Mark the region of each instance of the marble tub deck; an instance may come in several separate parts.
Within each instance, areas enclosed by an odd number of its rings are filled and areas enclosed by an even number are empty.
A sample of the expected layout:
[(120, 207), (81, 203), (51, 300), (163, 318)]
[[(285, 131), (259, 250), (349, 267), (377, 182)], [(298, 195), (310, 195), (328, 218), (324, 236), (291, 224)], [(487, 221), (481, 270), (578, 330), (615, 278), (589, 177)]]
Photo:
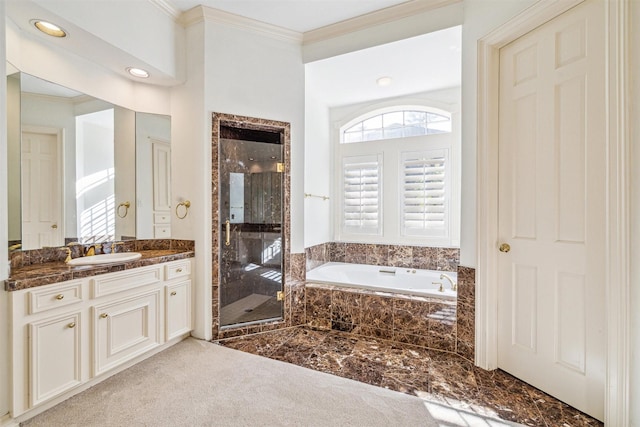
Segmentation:
[(258, 334), (216, 341), (224, 346), (378, 386), (414, 395), (478, 414), (536, 427), (545, 426), (550, 427), (603, 426), (600, 422), (500, 370), (484, 371), (456, 354), (429, 350), (419, 347), (359, 336), (334, 330), (328, 331), (301, 326)]

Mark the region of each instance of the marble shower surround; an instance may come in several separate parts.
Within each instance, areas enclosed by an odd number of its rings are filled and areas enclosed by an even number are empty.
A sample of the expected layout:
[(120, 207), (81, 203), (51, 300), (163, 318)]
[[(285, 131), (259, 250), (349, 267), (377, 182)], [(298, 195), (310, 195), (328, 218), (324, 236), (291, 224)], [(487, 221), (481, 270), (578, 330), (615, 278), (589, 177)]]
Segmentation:
[[(291, 254), (290, 249), (290, 242), (291, 220), (290, 216), (291, 178), (291, 151), (290, 124), (285, 122), (213, 112), (212, 117), (212, 135), (211, 139), (212, 161), (211, 167), (212, 199), (212, 299), (212, 329), (213, 337), (222, 338), (272, 330), (304, 323), (304, 254)], [(253, 325), (245, 327), (220, 329), (220, 262), (220, 234), (221, 229), (219, 200), (220, 196), (219, 184), (220, 180), (219, 162), (220, 158), (220, 126), (262, 131), (277, 132), (282, 133), (284, 150), (283, 161), (285, 167), (283, 179), (283, 222), (282, 226), (284, 259), (284, 289), (285, 295), (283, 320)]]
[(459, 248), (424, 247), (420, 246), (373, 244), (334, 242), (322, 243), (305, 249), (307, 271), (329, 262), (342, 262), (360, 264), (411, 268), (445, 271), (456, 271), (459, 264)]

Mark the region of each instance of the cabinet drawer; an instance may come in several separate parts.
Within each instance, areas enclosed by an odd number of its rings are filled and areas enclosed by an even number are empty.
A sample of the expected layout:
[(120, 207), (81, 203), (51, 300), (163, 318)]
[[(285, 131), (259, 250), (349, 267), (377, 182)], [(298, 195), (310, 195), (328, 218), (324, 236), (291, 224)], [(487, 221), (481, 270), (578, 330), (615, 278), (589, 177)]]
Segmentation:
[(166, 224), (168, 225), (155, 225), (154, 228), (154, 238), (169, 238), (171, 235), (171, 229), (170, 225)]
[(170, 224), (171, 220), (171, 217), (169, 213), (155, 213), (154, 216), (154, 224)]
[(154, 267), (128, 270), (123, 272), (109, 274), (96, 278), (92, 279), (93, 298), (97, 298), (103, 296), (160, 282), (161, 278), (161, 266), (152, 266)]
[(190, 260), (181, 260), (172, 262), (165, 266), (165, 276), (166, 280), (170, 280), (181, 277), (189, 276), (191, 272), (191, 264)]
[(63, 284), (59, 284), (54, 287), (47, 287), (27, 292), (27, 302), (29, 314), (39, 313), (44, 311), (77, 303), (82, 301), (82, 281), (76, 281)]

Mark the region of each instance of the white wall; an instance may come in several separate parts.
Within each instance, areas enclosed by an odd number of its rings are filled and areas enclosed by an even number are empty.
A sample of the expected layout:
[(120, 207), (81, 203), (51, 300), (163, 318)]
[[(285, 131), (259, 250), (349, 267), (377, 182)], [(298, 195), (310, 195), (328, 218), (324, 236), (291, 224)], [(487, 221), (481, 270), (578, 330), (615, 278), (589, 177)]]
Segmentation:
[(462, 186), (460, 265), (476, 268), (477, 255), (476, 250), (476, 179), (477, 171), (476, 167), (477, 155), (476, 147), (477, 139), (477, 74), (478, 70), (477, 55), (477, 41), (492, 31), (526, 8), (534, 4), (537, 0), (464, 0), (464, 20), (462, 32), (462, 169)]
[(172, 123), (171, 130), (172, 148), (172, 180), (171, 184), (172, 206), (183, 200), (190, 200), (192, 204), (188, 215), (181, 221), (172, 214), (172, 237), (178, 239), (191, 239), (195, 241), (194, 298), (194, 315), (195, 321), (193, 336), (204, 339), (212, 339), (211, 288), (212, 263), (211, 250), (211, 170), (210, 115), (205, 108), (205, 54), (204, 21), (186, 28), (186, 40), (188, 47), (186, 58), (187, 79), (185, 84), (172, 89), (171, 109)]
[(74, 0), (23, 0), (9, 4), (8, 9), (13, 16), (18, 16), (23, 26), (33, 17), (50, 20), (63, 27), (71, 35), (65, 44), (82, 56), (113, 71), (124, 75), (126, 67), (130, 66), (143, 68), (151, 72), (152, 78), (158, 84), (174, 84), (183, 79), (183, 62), (179, 60), (184, 49), (181, 27), (164, 7), (164, 2), (140, 1), (122, 1), (116, 2), (105, 0), (82, 1)]
[(7, 24), (7, 60), (21, 71), (78, 91), (99, 99), (133, 110), (161, 114), (170, 114), (170, 91), (166, 88), (135, 82), (127, 78), (115, 74), (96, 64), (66, 50), (50, 44), (44, 44), (19, 29), (10, 20)]
[[(8, 258), (7, 247), (5, 243), (8, 239), (7, 226), (8, 222), (7, 213), (7, 162), (5, 153), (7, 153), (7, 137), (6, 132), (0, 132), (0, 283), (8, 277)], [(4, 317), (0, 322), (0, 423), (9, 410), (9, 348), (8, 344), (9, 324)], [(0, 75), (6, 76), (6, 62), (5, 15), (5, 2), (0, 0)], [(8, 296), (3, 287), (0, 291), (0, 314), (8, 313)], [(6, 104), (3, 100), (0, 104), (0, 129), (6, 129), (6, 123), (7, 117)], [(6, 94), (6, 77), (0, 80), (0, 94)]]
[[(304, 108), (304, 68), (301, 58), (301, 50), (299, 42), (270, 37), (247, 28), (241, 28), (220, 22), (212, 23), (208, 22), (205, 31), (205, 79), (205, 111), (235, 114), (287, 122), (291, 125), (291, 252), (300, 253), (304, 251)], [(210, 179), (207, 175), (202, 179)]]
[[(306, 82), (307, 86), (305, 100), (305, 127), (304, 192), (321, 196), (330, 196), (332, 191), (334, 179), (331, 140), (329, 108), (322, 103), (309, 84), (311, 77), (308, 73)], [(325, 200), (314, 197), (304, 199), (304, 246), (308, 247), (327, 242), (333, 241), (332, 212), (334, 199)]]
[[(630, 281), (630, 323), (631, 351), (630, 360), (635, 362), (630, 363), (631, 367), (630, 384), (630, 397), (629, 401), (630, 413), (630, 423), (632, 427), (640, 427), (640, 421), (640, 367), (640, 320), (640, 203), (640, 126), (635, 125), (631, 137), (631, 150), (632, 154), (631, 165), (632, 174), (631, 179), (632, 199), (630, 215), (631, 226)], [(640, 79), (636, 78), (640, 73), (640, 2), (631, 2), (632, 21), (631, 25), (632, 33), (632, 72), (630, 76), (633, 83), (631, 100), (634, 104), (630, 117), (630, 122), (635, 124), (640, 123), (640, 105), (637, 101), (640, 97)]]

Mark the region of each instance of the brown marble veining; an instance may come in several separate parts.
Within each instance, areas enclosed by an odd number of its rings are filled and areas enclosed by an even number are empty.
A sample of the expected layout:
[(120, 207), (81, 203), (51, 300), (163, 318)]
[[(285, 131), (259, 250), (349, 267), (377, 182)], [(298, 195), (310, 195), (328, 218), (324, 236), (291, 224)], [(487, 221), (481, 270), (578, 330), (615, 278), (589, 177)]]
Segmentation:
[(385, 266), (435, 270), (448, 271), (456, 271), (459, 263), (459, 248), (446, 248), (400, 245), (372, 244), (333, 242), (327, 242), (306, 249), (307, 263), (307, 271), (329, 262), (341, 262)]
[(136, 260), (109, 264), (78, 266), (70, 266), (64, 263), (64, 260), (50, 261), (37, 264), (31, 264), (13, 269), (10, 276), (5, 282), (5, 290), (12, 291), (36, 287), (59, 282), (136, 268), (182, 259), (193, 257), (195, 253), (191, 250), (175, 249), (155, 249), (153, 250), (138, 250), (143, 256)]
[(467, 267), (459, 266), (457, 273), (457, 281), (458, 287), (456, 329), (456, 352), (461, 356), (471, 361), (474, 361), (475, 351), (475, 269)]
[[(221, 345), (351, 379), (421, 397), (427, 401), (440, 403), (482, 415), (536, 427), (565, 427), (602, 426), (602, 423), (500, 370), (486, 371), (475, 366), (469, 361), (453, 353), (427, 349), (422, 347), (332, 330), (320, 330), (307, 327), (294, 327), (253, 335), (218, 341)], [(312, 293), (314, 298), (326, 298), (321, 289)]]
[(457, 340), (456, 301), (393, 294), (362, 289), (351, 289), (328, 285), (308, 284), (306, 288), (306, 319), (308, 324), (319, 329), (329, 329), (352, 333), (358, 335), (375, 337), (430, 348), (455, 352)]

